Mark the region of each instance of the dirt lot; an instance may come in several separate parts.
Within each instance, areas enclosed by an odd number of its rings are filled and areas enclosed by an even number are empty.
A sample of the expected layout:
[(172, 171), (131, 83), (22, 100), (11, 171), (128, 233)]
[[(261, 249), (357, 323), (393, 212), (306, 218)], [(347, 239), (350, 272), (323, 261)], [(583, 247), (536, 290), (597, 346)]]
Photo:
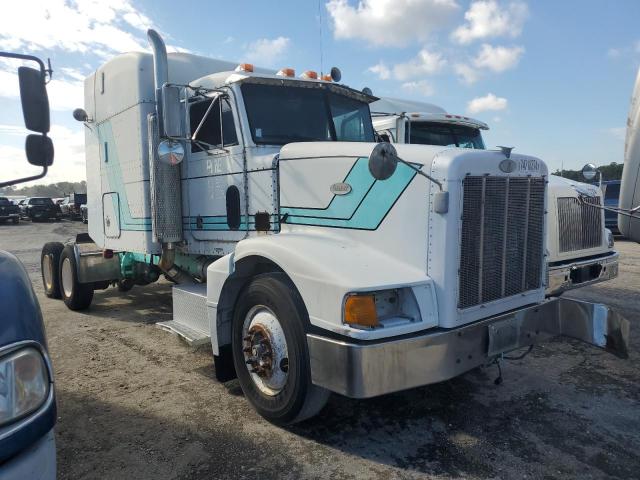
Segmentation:
[(504, 364), (504, 385), (495, 386), (496, 367), (477, 370), (449, 382), (365, 401), (357, 401), (334, 395), (319, 417), (286, 430), (272, 426), (253, 412), (235, 382), (216, 383), (210, 349), (190, 349), (175, 337), (155, 327), (154, 323), (171, 317), (171, 301), (168, 283), (136, 288), (124, 295), (114, 289), (98, 292), (88, 313), (69, 312), (62, 302), (43, 297), (39, 268), (40, 248), (47, 241), (64, 241), (86, 228), (77, 222), (0, 225), (0, 247), (14, 252), (25, 264), (42, 304), (56, 377), (59, 412), (57, 439), (60, 479), (83, 479), (360, 478), (626, 478), (640, 478), (640, 245), (621, 241), (616, 244), (622, 256), (621, 276), (608, 284), (586, 288), (572, 295), (588, 300), (610, 302), (632, 321), (632, 357), (625, 361), (576, 342), (559, 341), (535, 348), (524, 360)]

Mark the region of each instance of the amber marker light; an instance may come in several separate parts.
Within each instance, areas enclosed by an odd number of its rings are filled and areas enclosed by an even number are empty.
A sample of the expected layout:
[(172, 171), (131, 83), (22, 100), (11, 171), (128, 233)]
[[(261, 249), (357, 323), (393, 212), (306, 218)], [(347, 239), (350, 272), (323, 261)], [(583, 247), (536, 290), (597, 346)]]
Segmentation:
[(351, 326), (369, 328), (374, 328), (379, 325), (376, 311), (375, 298), (373, 295), (350, 295), (345, 299), (344, 314), (344, 321)]

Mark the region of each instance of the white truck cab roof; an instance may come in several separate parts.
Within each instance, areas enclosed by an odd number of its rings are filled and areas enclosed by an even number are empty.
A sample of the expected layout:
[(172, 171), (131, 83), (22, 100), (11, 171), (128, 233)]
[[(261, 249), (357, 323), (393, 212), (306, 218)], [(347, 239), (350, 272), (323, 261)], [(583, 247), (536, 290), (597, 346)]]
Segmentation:
[(489, 126), (485, 123), (475, 119), (466, 116), (450, 114), (440, 107), (426, 102), (412, 101), (385, 97), (370, 104), (370, 107), (374, 123), (377, 117), (401, 116), (405, 116), (411, 121), (434, 122), (461, 125), (482, 130), (488, 130)]

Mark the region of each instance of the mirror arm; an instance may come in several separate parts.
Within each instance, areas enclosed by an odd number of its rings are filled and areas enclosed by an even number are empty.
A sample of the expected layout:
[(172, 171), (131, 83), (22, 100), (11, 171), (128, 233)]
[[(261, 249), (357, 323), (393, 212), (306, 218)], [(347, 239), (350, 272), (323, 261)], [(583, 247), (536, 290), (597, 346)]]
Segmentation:
[(410, 163), (398, 157), (398, 161), (404, 164), (419, 174), (423, 176), (429, 180), (439, 186), (440, 191), (443, 191), (443, 186), (441, 182), (437, 180), (425, 173), (420, 169), (416, 167)]
[(48, 168), (47, 166), (44, 166), (42, 172), (39, 174), (34, 176), (22, 178), (5, 182), (1, 182), (0, 184), (0, 188), (2, 188), (20, 183), (22, 183), (30, 181), (37, 180), (44, 177), (47, 174)]

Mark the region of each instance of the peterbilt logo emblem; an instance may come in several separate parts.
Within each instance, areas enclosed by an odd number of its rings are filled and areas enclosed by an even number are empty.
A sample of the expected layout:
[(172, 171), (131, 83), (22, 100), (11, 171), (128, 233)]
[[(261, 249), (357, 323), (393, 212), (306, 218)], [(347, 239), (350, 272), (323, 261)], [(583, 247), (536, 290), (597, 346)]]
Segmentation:
[(352, 188), (350, 184), (342, 182), (338, 182), (331, 185), (330, 190), (334, 195), (345, 195), (351, 192)]
[(500, 170), (506, 173), (512, 173), (518, 170), (521, 171), (536, 171), (536, 172), (540, 170), (540, 162), (534, 159), (525, 159), (513, 160), (515, 159), (505, 159), (500, 162), (499, 167)]
[(499, 167), (500, 170), (506, 173), (510, 173), (514, 172), (517, 168), (518, 166), (516, 161), (512, 159), (505, 159), (500, 162)]

